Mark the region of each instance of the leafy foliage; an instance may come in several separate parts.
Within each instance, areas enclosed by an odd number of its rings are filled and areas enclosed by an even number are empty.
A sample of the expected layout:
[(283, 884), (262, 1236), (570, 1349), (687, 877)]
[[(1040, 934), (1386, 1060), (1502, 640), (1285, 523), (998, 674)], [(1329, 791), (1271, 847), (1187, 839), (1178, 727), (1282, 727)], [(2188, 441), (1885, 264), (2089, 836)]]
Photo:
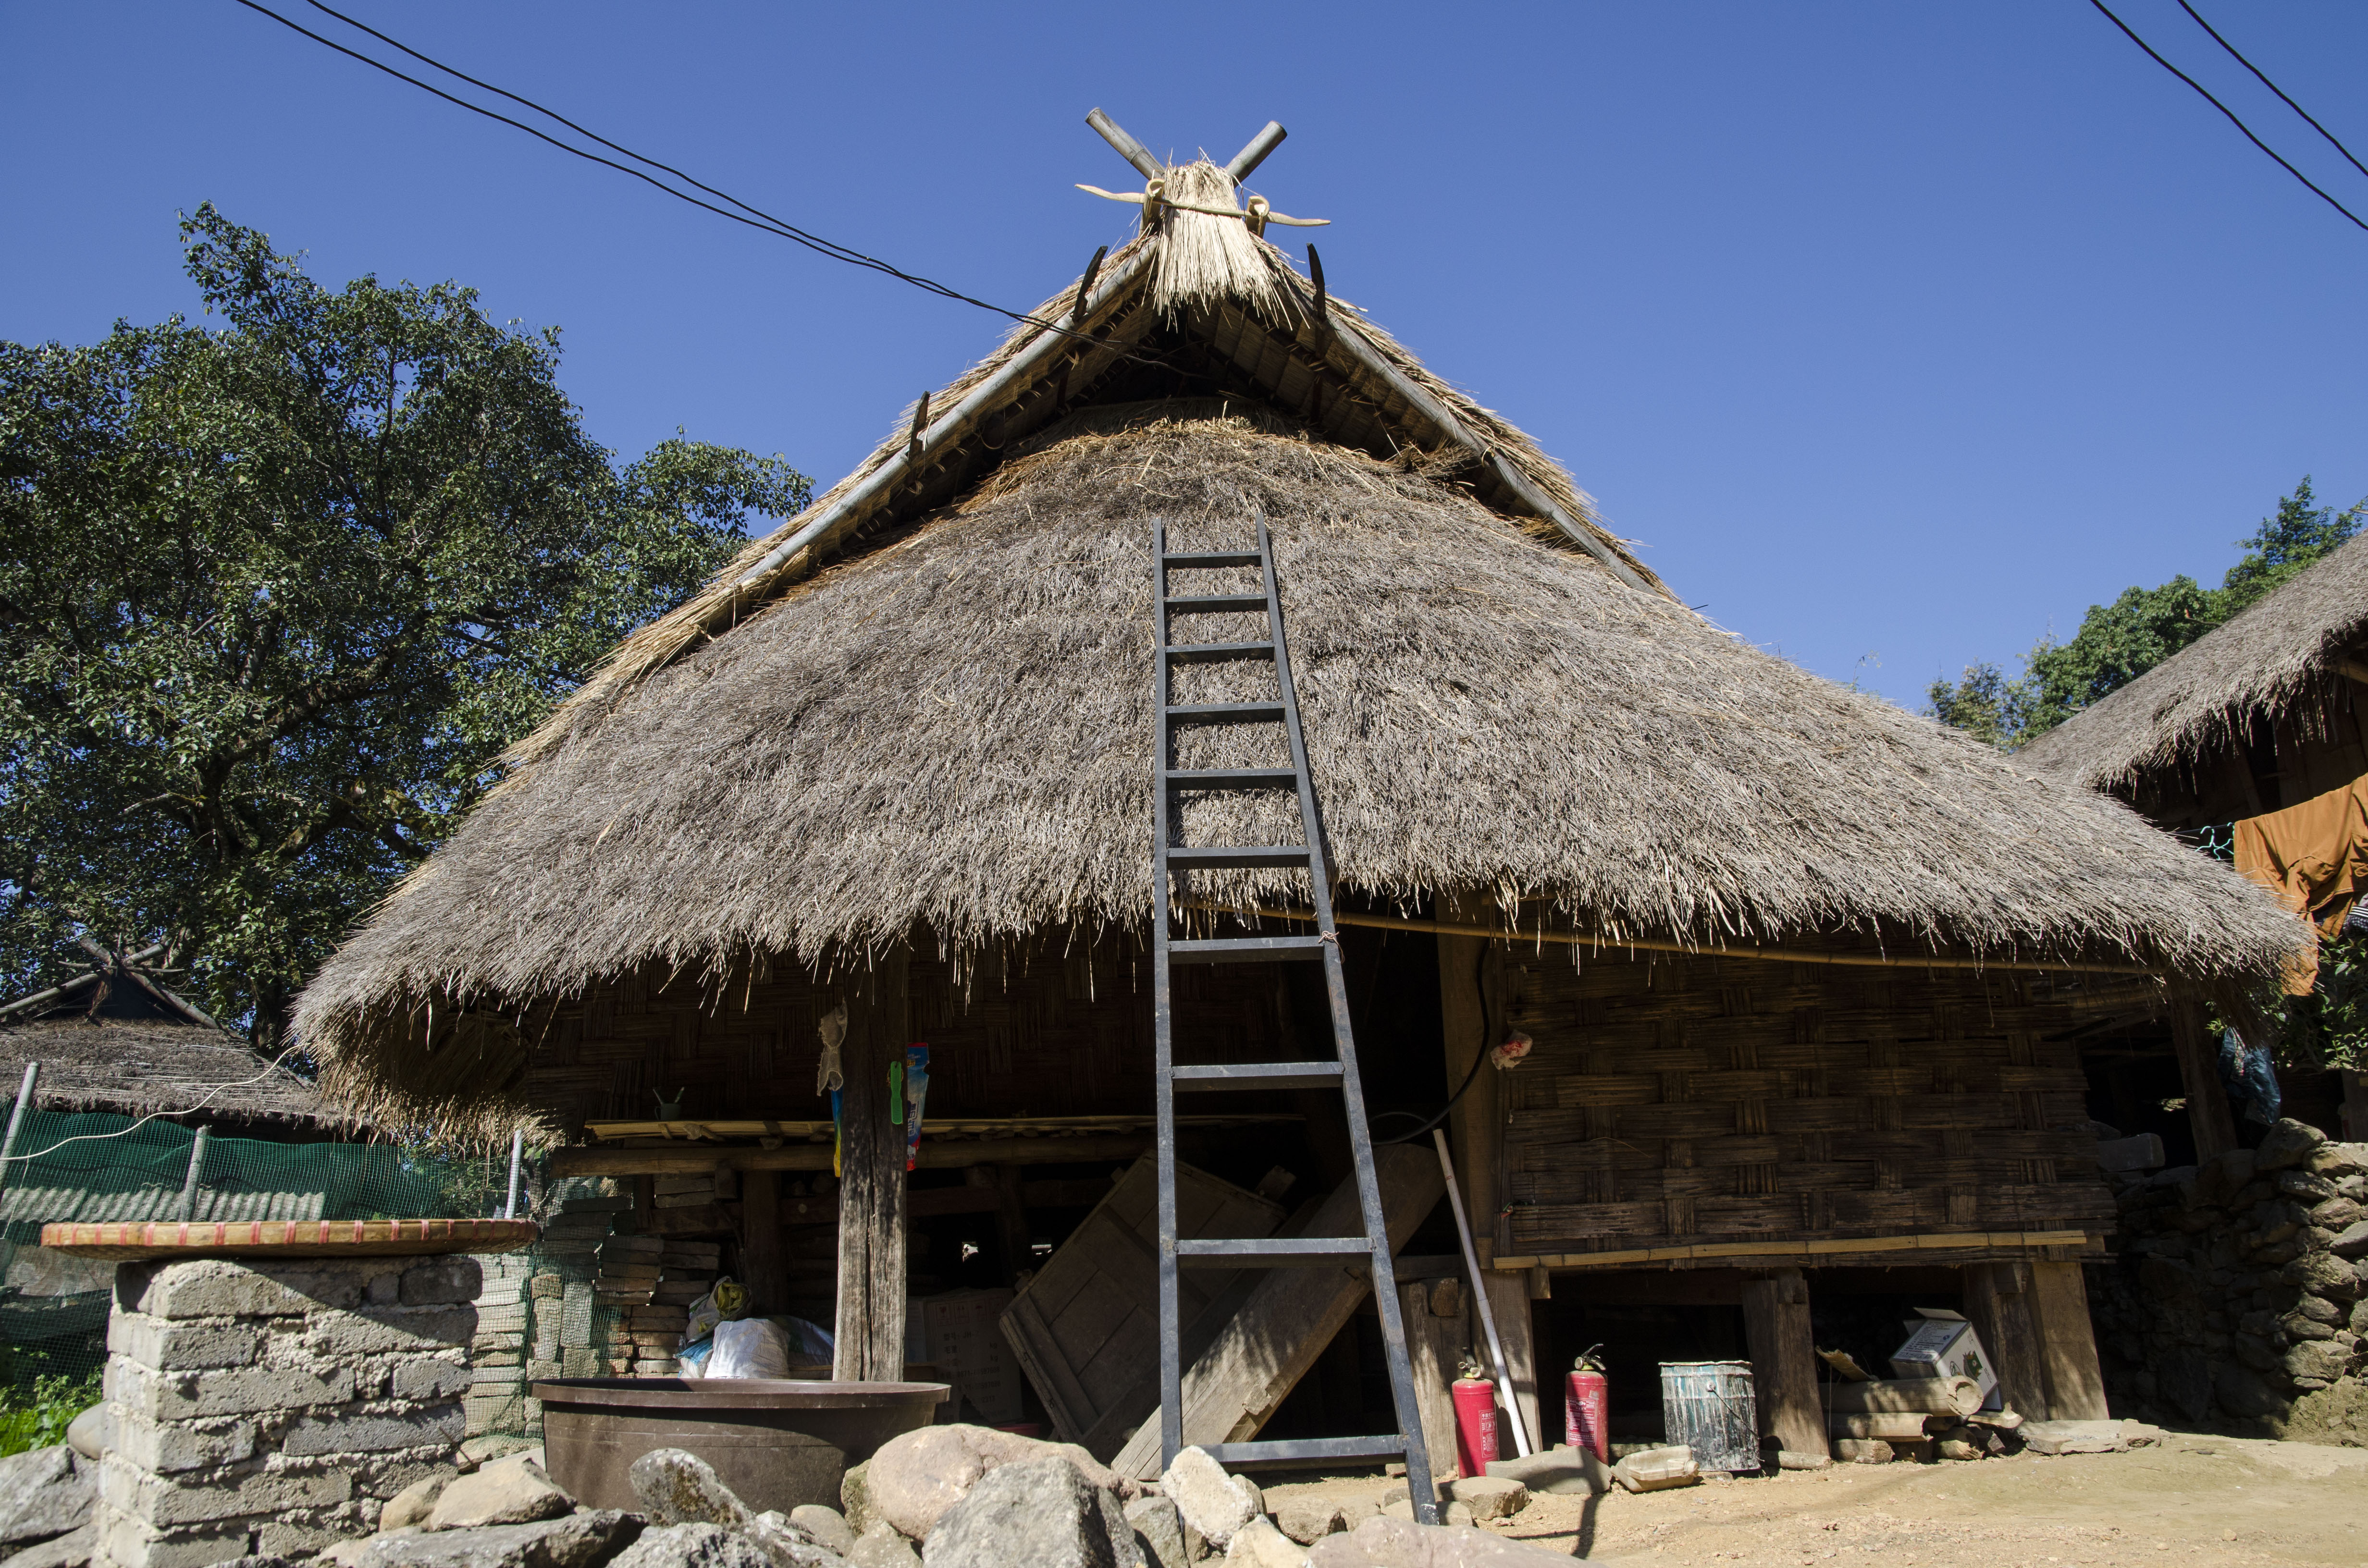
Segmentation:
[(96, 1369), (79, 1378), (63, 1375), (43, 1375), (33, 1380), (28, 1389), (11, 1383), (0, 1387), (0, 1458), (63, 1443), (72, 1420), (104, 1399), (100, 1374)]
[(2368, 499), (2341, 511), (2317, 506), (2307, 475), (2250, 537), (2237, 543), (2243, 553), (2217, 588), (2205, 588), (2183, 574), (2157, 587), (2130, 586), (2108, 605), (2091, 605), (2075, 636), (2061, 644), (2044, 637), (2024, 659), (2023, 674), (2010, 678), (1991, 662), (1968, 665), (1957, 681), (1936, 680), (1927, 691), (1931, 715), (1991, 744), (2011, 750), (2035, 738), (2190, 645), (2353, 537), (2368, 518)]
[(90, 943), (121, 953), (162, 944), (214, 1015), (276, 1040), (291, 991), (394, 878), (422, 858), (498, 778), (496, 760), (628, 631), (685, 597), (740, 545), (747, 514), (784, 517), (805, 505), (811, 483), (783, 461), (677, 437), (622, 467), (588, 437), (556, 381), (558, 334), (494, 325), (467, 288), (356, 281), (334, 291), (208, 206), (182, 225), (187, 270), (222, 327), (123, 324), (91, 347), (0, 345), (0, 988), (16, 994), (88, 964)]

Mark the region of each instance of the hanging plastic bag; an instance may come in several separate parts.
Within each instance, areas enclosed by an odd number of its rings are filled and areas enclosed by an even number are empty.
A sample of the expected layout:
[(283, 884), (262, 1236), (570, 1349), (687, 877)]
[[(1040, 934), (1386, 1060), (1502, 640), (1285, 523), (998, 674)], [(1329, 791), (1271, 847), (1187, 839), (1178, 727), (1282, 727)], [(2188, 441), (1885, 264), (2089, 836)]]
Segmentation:
[(785, 1379), (790, 1369), (790, 1336), (780, 1326), (765, 1318), (719, 1322), (713, 1333), (713, 1352), (708, 1358), (704, 1375), (711, 1379)]
[(709, 1336), (719, 1323), (746, 1317), (749, 1307), (748, 1294), (745, 1287), (726, 1277), (719, 1279), (711, 1290), (691, 1304), (681, 1340), (686, 1347)]

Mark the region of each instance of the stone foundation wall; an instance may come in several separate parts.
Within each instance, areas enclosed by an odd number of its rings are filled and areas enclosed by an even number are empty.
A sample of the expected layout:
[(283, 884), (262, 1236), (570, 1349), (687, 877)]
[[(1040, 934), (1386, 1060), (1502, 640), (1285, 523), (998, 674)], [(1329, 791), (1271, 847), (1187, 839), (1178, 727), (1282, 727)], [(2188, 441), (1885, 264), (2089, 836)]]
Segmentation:
[(98, 1568), (194, 1568), (254, 1553), (298, 1556), (374, 1529), (382, 1503), (416, 1480), (453, 1471), (471, 1376), (467, 1352), (477, 1327), (480, 1267), (468, 1256), (240, 1262), (222, 1259), (120, 1265), (109, 1328), (104, 1457), (98, 1471)]
[(2314, 1128), (2290, 1120), (2278, 1123), (2257, 1151), (2235, 1151), (2201, 1165), (2113, 1176), (2119, 1217), (2113, 1262), (2091, 1266), (2089, 1286), (2102, 1368), (2115, 1411), (2185, 1426), (2223, 1426), (2368, 1446), (2368, 1385), (2362, 1377), (2368, 1330), (2368, 1144), (2330, 1142)]

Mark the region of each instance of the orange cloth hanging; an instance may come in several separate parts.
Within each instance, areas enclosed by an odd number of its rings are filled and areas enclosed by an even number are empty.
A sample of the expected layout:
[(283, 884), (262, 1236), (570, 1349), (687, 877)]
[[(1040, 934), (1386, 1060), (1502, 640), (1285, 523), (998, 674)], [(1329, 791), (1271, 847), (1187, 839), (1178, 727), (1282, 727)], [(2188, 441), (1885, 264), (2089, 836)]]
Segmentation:
[[(2354, 903), (2368, 890), (2368, 778), (2363, 778), (2292, 807), (2233, 824), (2234, 865), (2307, 922), (2315, 922), (2317, 937), (2335, 937)], [(2289, 994), (2306, 994), (2315, 988), (2317, 966), (2316, 939), (2309, 949), (2286, 963), (2283, 987)]]

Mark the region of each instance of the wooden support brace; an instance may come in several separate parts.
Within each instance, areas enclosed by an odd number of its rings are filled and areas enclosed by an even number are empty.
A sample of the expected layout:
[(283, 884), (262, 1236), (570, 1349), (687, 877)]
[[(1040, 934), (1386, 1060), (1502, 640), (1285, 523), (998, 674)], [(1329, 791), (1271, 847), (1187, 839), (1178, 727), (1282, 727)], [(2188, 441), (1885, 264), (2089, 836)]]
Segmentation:
[[(1552, 1445), (1541, 1435), (1539, 1390), (1531, 1303), (1526, 1273), (1508, 1273), (1484, 1269), (1480, 1287), (1485, 1290), (1505, 1358), (1505, 1370), (1512, 1384), (1521, 1420), (1534, 1448), (1542, 1449)], [(1437, 1456), (1433, 1459), (1434, 1469), (1443, 1475), (1446, 1467)], [(1502, 1447), (1508, 1456), (1515, 1449), (1508, 1442)]]
[(2110, 1416), (2081, 1266), (2078, 1262), (2034, 1260), (2030, 1266), (2032, 1278), (2032, 1303), (2041, 1344), (2045, 1391), (2051, 1417), (2056, 1420), (2103, 1420)]
[(1994, 1364), (2006, 1406), (2031, 1420), (2050, 1419), (2044, 1354), (2031, 1299), (2032, 1265), (2021, 1261), (1972, 1264), (1964, 1268), (1966, 1312)]
[(1417, 1281), (1401, 1286), (1402, 1309), (1413, 1383), (1426, 1447), (1436, 1478), (1448, 1475), (1456, 1450), (1452, 1385), (1458, 1372), (1461, 1346), (1461, 1321), (1435, 1315), (1431, 1306), (1433, 1281)]
[(1828, 1454), (1827, 1426), (1820, 1410), (1807, 1290), (1801, 1269), (1788, 1268), (1746, 1281), (1741, 1289), (1747, 1343), (1753, 1368), (1761, 1437), (1773, 1437), (1783, 1451), (1821, 1455)]

